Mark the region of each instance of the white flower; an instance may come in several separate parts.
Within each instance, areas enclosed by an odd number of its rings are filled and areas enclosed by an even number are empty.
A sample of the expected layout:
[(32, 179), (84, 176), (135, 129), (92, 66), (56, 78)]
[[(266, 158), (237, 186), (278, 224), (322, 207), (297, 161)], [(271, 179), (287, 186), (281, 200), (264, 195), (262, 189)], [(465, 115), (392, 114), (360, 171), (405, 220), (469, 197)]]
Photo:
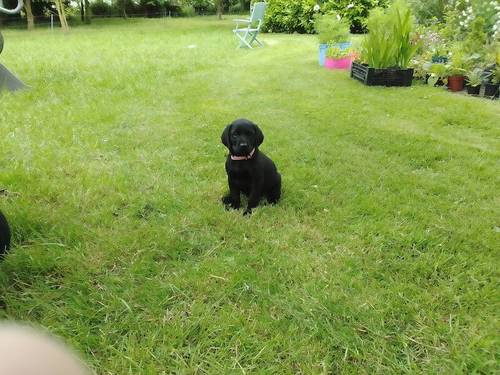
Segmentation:
[(337, 20), (341, 21), (339, 20), (341, 20), (341, 16), (337, 14), (337, 17), (336, 15)]
[(349, 9), (354, 7), (354, 5), (355, 4), (351, 3), (349, 4), (348, 4), (346, 8)]
[(320, 6), (321, 5), (317, 4), (313, 7), (314, 12), (318, 12), (320, 10)]

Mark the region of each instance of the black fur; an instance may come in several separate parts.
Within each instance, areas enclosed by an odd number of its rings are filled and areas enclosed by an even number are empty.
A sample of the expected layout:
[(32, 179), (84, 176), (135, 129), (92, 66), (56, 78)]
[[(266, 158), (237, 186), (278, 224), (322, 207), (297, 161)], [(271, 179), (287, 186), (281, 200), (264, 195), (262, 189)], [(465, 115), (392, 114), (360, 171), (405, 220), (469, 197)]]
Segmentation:
[[(248, 206), (243, 214), (250, 214), (253, 208), (257, 207), (262, 198), (266, 198), (269, 203), (274, 204), (279, 201), (281, 194), (281, 176), (272, 160), (263, 153), (258, 150), (264, 139), (264, 135), (258, 126), (250, 121), (245, 119), (240, 119), (235, 121), (226, 127), (223, 132), (221, 138), (222, 143), (228, 148), (230, 153), (227, 158), (225, 166), (228, 177), (229, 194), (222, 198), (223, 203), (229, 208), (239, 209), (241, 205), (240, 194), (242, 193), (248, 196)], [(253, 156), (247, 160), (232, 160), (230, 155), (239, 156), (246, 156), (250, 154), (253, 149), (255, 149)]]
[(0, 210), (0, 261), (9, 249), (11, 237), (10, 229), (6, 219)]

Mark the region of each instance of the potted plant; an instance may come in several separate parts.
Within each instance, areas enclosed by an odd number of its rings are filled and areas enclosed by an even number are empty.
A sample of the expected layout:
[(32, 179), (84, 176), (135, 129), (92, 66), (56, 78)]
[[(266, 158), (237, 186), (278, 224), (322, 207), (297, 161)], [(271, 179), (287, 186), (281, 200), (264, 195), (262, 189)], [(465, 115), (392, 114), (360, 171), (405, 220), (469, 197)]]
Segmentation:
[(465, 68), (465, 63), (463, 54), (457, 47), (452, 54), (451, 58), (451, 62), (448, 66), (448, 83), (447, 85), (449, 90), (454, 92), (461, 91), (464, 89), (465, 76), (464, 75), (466, 71)]
[(351, 70), (351, 77), (360, 81), (367, 85), (404, 86), (410, 86), (413, 78), (413, 69), (409, 67), (418, 45), (412, 41), (411, 35), (414, 27), (413, 19), (409, 7), (402, 1), (397, 1), (386, 11), (379, 8), (374, 9), (370, 14), (366, 22), (369, 32), (362, 44), (362, 61), (354, 61)]
[(436, 52), (437, 53), (432, 56), (431, 61), (434, 63), (447, 63), (448, 61), (448, 56), (442, 53)]
[(467, 84), (466, 89), (467, 87), (467, 93), (470, 95), (479, 95), (483, 78), (483, 70), (478, 68), (468, 71), (466, 79)]
[(334, 13), (330, 14), (320, 15), (315, 16), (315, 29), (318, 34), (319, 44), (320, 42), (319, 51), (319, 63), (322, 67), (325, 63), (326, 53), (330, 45), (335, 45), (341, 49), (347, 49), (351, 44), (349, 41), (349, 32), (350, 26), (347, 20)]
[(328, 49), (326, 56), (325, 65), (326, 69), (340, 69), (347, 70), (351, 68), (353, 52), (349, 49), (343, 49), (333, 46)]
[(436, 87), (444, 86), (447, 82), (448, 74), (448, 69), (446, 65), (442, 63), (438, 63), (432, 64), (433, 63), (428, 63), (423, 65), (428, 74), (426, 83), (427, 83)]
[(466, 71), (462, 69), (460, 70), (454, 69), (456, 68), (451, 68), (448, 74), (449, 74), (447, 78), (447, 86), (450, 91), (457, 92), (462, 91), (464, 88), (465, 77), (462, 73)]
[(445, 42), (437, 32), (436, 33), (434, 33), (438, 36), (436, 36), (434, 41), (435, 43), (432, 47), (432, 54), (431, 61), (434, 63), (442, 63), (446, 64), (448, 61), (448, 50), (447, 46)]
[(489, 82), (486, 83), (485, 86), (484, 96), (487, 97), (495, 98), (499, 98), (500, 90), (500, 65), (496, 65), (496, 67), (493, 71)]

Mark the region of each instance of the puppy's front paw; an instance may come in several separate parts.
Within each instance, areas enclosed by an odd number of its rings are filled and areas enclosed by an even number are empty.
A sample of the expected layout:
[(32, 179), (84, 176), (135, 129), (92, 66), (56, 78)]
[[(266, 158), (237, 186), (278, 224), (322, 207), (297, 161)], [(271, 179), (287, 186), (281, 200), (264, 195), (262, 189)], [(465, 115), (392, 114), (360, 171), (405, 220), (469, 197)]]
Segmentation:
[(235, 209), (239, 209), (240, 207), (240, 202), (235, 202), (230, 195), (229, 195), (222, 198), (222, 201), (226, 208), (227, 209), (231, 209), (229, 208)]

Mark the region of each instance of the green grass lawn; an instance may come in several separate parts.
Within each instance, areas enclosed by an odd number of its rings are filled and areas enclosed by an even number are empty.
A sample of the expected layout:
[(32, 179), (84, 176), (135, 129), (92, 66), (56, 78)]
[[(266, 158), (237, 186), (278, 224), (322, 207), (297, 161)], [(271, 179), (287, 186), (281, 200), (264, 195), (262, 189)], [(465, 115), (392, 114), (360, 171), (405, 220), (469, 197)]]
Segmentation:
[[(372, 88), (351, 80), (346, 72), (330, 72), (317, 66), (317, 42), (314, 36), (264, 34), (265, 48), (237, 51), (229, 20), (199, 19), (129, 20), (76, 28), (66, 35), (56, 31), (4, 31), (5, 49), (0, 60), (33, 88), (28, 91), (0, 96), (0, 207), (12, 222), (14, 247), (0, 268), (0, 318), (28, 321), (40, 325), (71, 342), (99, 374), (236, 373), (295, 374), (498, 373), (499, 296), (498, 292), (500, 103), (459, 95), (424, 86), (405, 88)], [(225, 124), (244, 116), (259, 124), (266, 137), (261, 149), (275, 161), (283, 177), (283, 199), (276, 207), (259, 207), (250, 218), (223, 208), (219, 198), (226, 192), (225, 149), (219, 139)]]

